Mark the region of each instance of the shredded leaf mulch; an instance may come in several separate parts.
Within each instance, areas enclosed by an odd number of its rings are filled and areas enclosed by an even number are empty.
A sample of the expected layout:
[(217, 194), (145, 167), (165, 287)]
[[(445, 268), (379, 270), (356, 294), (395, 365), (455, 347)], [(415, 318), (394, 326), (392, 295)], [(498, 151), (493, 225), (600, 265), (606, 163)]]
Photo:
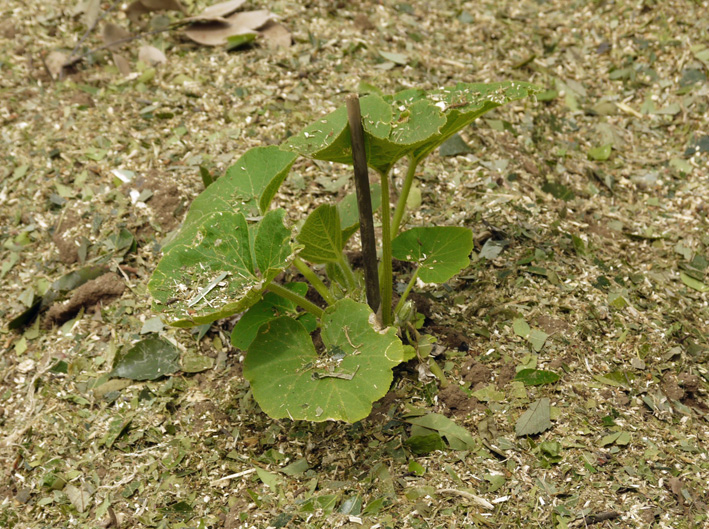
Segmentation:
[[(415, 0), (245, 2), (242, 11), (269, 10), (263, 25), (241, 39), (230, 26), (227, 46), (203, 46), (185, 37), (183, 20), (209, 7), (203, 0), (132, 3), (129, 17), (117, 2), (7, 0), (0, 7), (0, 274), (2, 335), (0, 365), (0, 527), (244, 528), (317, 527), (421, 528), (434, 527), (706, 527), (709, 522), (709, 107), (709, 4), (703, 0), (426, 2)], [(476, 243), (470, 267), (443, 286), (421, 285), (415, 298), (445, 382), (415, 362), (397, 368), (393, 387), (368, 418), (355, 424), (274, 421), (260, 411), (242, 374), (243, 353), (229, 345), (235, 318), (192, 330), (169, 329), (151, 311), (146, 284), (165, 243), (208, 178), (217, 178), (249, 147), (281, 143), (314, 118), (341, 105), (347, 93), (521, 79), (544, 87), (536, 101), (522, 101), (487, 114), (448, 143), (420, 169), (407, 225), (453, 225), (473, 228)], [(352, 188), (347, 167), (300, 161), (277, 197), (295, 223), (303, 212)], [(398, 287), (407, 285), (406, 266), (399, 266)]]

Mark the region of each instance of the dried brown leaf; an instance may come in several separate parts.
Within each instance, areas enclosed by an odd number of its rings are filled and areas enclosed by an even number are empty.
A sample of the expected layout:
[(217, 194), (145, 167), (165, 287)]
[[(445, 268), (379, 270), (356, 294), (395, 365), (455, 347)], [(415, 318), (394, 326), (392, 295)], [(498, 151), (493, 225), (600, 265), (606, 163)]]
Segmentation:
[(232, 15), (225, 19), (228, 22), (213, 22), (193, 24), (185, 30), (185, 35), (192, 40), (200, 44), (210, 46), (217, 46), (226, 44), (228, 37), (250, 33), (263, 26), (271, 19), (271, 13), (267, 10), (256, 10), (258, 11), (240, 12)]
[(144, 5), (140, 0), (135, 0), (126, 8), (125, 12), (127, 17), (134, 23), (139, 23), (141, 15), (147, 14), (152, 11)]
[(138, 56), (139, 60), (150, 66), (155, 66), (155, 65), (164, 63), (168, 60), (165, 55), (162, 51), (155, 47), (150, 45), (144, 45), (140, 48)]
[(215, 4), (206, 8), (199, 14), (185, 19), (185, 21), (198, 22), (206, 22), (217, 21), (224, 22), (226, 21), (225, 17), (229, 16), (245, 3), (245, 0), (230, 0), (222, 3)]
[(60, 77), (63, 68), (67, 60), (67, 56), (63, 53), (58, 51), (54, 51), (49, 54), (45, 60), (46, 65), (49, 71), (54, 78)]
[(87, 28), (93, 28), (97, 21), (100, 11), (100, 0), (88, 0), (85, 5), (84, 10), (84, 18), (83, 16), (84, 23)]
[(14, 39), (17, 32), (13, 19), (8, 19), (0, 23), (0, 37), (8, 39)]
[(132, 70), (130, 63), (126, 58), (119, 54), (114, 52), (112, 55), (113, 60), (120, 73), (124, 76), (128, 76)]
[(290, 32), (286, 27), (279, 23), (271, 21), (269, 21), (261, 28), (260, 32), (263, 37), (266, 44), (269, 48), (280, 48), (278, 47), (286, 48), (291, 46), (292, 42), (292, 37)]
[(113, 44), (130, 37), (132, 34), (122, 27), (112, 23), (108, 23), (104, 26), (102, 35), (104, 42), (109, 48), (113, 49), (117, 48), (120, 44)]
[(139, 0), (149, 11), (179, 11), (184, 12), (186, 11), (184, 7), (179, 0)]

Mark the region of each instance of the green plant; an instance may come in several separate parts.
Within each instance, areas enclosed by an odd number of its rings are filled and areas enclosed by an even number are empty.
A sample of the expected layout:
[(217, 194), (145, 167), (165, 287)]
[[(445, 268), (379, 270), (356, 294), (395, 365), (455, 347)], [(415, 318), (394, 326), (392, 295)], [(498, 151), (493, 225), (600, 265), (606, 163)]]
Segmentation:
[[(350, 195), (336, 205), (323, 204), (310, 213), (296, 234), (286, 222), (284, 209), (271, 209), (272, 200), (298, 156), (352, 165), (354, 143), (345, 105), (318, 120), (280, 146), (256, 147), (246, 152), (230, 169), (195, 199), (177, 236), (164, 247), (164, 254), (149, 283), (155, 310), (162, 311), (175, 327), (194, 326), (244, 312), (232, 334), (233, 345), (247, 351), (243, 374), (251, 382), (255, 398), (270, 417), (318, 421), (333, 419), (353, 422), (367, 416), (373, 402), (385, 395), (392, 381), (392, 367), (430, 349), (431, 337), (418, 337), (413, 320), (415, 313), (406, 299), (417, 279), (435, 284), (447, 281), (469, 264), (469, 255), (473, 248), (472, 231), (463, 227), (423, 226), (399, 233), (416, 170), (423, 159), (448, 138), (488, 110), (535, 93), (537, 88), (527, 83), (507, 82), (488, 84), (459, 84), (452, 88), (430, 91), (406, 90), (391, 96), (368, 95), (361, 99), (361, 129), (367, 164), (379, 174), (381, 186), (374, 189), (374, 207), (380, 209), (381, 232), (379, 268), (381, 305), (377, 317), (363, 301), (363, 274), (353, 270), (343, 251), (360, 224), (356, 196)], [(415, 263), (416, 268), (396, 307), (392, 310), (392, 258)], [(279, 284), (273, 280), (290, 266), (299, 271), (321, 296), (327, 306), (324, 310), (306, 298), (306, 284)], [(407, 156), (408, 169), (393, 212), (390, 205), (391, 188), (390, 171), (396, 162)], [(325, 266), (328, 283), (306, 263)], [(317, 329), (323, 346), (319, 352), (313, 344), (311, 333)]]

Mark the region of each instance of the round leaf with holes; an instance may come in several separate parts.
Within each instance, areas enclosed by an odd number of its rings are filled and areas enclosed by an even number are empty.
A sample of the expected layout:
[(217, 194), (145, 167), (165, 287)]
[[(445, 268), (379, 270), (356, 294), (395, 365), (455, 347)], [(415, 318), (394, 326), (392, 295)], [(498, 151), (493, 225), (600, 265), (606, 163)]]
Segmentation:
[(264, 412), (273, 418), (287, 418), (312, 421), (341, 420), (352, 423), (368, 416), (374, 402), (386, 395), (393, 379), (392, 368), (403, 361), (403, 347), (393, 327), (379, 333), (371, 326), (370, 319), (375, 318), (368, 306), (349, 299), (343, 299), (326, 309), (322, 320), (321, 335), (326, 352), (318, 354), (308, 333), (300, 323), (287, 316), (277, 318), (263, 325), (249, 348), (244, 365), (244, 376), (250, 381), (254, 396)]

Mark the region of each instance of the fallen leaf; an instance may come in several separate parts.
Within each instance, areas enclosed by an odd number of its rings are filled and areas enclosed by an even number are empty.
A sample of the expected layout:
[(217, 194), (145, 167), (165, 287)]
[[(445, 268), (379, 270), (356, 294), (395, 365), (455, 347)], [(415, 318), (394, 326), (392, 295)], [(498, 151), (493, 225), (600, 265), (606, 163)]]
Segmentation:
[(142, 45), (139, 51), (138, 59), (142, 62), (150, 66), (155, 66), (155, 65), (164, 63), (168, 60), (165, 55), (162, 51), (155, 47), (150, 45)]
[(212, 5), (206, 8), (199, 14), (185, 19), (185, 21), (194, 22), (226, 21), (225, 17), (229, 16), (245, 3), (245, 0), (232, 0)]
[(73, 485), (69, 484), (64, 487), (63, 491), (66, 495), (71, 503), (77, 510), (79, 513), (83, 513), (88, 506), (91, 498), (91, 494), (87, 490), (79, 488)]
[(263, 27), (260, 32), (269, 48), (286, 48), (291, 46), (292, 42), (292, 37), (290, 31), (284, 26), (277, 22), (269, 21)]
[(114, 368), (110, 375), (112, 377), (128, 378), (134, 380), (153, 380), (174, 373), (180, 369), (179, 362), (180, 351), (174, 345), (167, 341), (159, 338), (148, 338), (137, 343), (126, 352), (118, 356), (114, 364)]
[(186, 12), (184, 6), (177, 0), (134, 0), (125, 10), (126, 16), (134, 23), (139, 23), (141, 16), (152, 12), (172, 10), (177, 11)]
[(63, 52), (54, 51), (49, 54), (45, 60), (45, 62), (49, 71), (54, 78), (60, 77), (64, 66), (67, 60), (67, 56)]
[(131, 22), (135, 23), (139, 23), (141, 15), (147, 14), (152, 11), (144, 5), (140, 0), (134, 0), (125, 10), (126, 15)]
[(87, 28), (92, 28), (96, 24), (100, 10), (100, 0), (88, 0), (84, 6), (84, 23)]
[(180, 11), (184, 12), (186, 11), (184, 7), (179, 0), (139, 0), (145, 7), (151, 11), (160, 11), (167, 10)]
[(124, 57), (116, 53), (112, 53), (112, 57), (115, 64), (119, 71), (123, 76), (127, 76), (131, 74), (132, 69), (129, 61)]
[(550, 400), (546, 397), (533, 402), (528, 409), (520, 417), (517, 421), (515, 427), (515, 432), (518, 437), (533, 435), (543, 432), (551, 427), (550, 412)]
[(104, 26), (102, 35), (104, 42), (109, 48), (114, 49), (119, 46), (118, 42), (130, 37), (131, 35), (128, 31), (121, 27), (112, 23), (108, 23)]
[(208, 46), (218, 46), (227, 44), (230, 37), (252, 33), (257, 29), (261, 27), (269, 21), (272, 15), (268, 10), (253, 11), (236, 13), (226, 18), (226, 22), (211, 22), (194, 24), (185, 30), (185, 35), (192, 40), (200, 44)]

